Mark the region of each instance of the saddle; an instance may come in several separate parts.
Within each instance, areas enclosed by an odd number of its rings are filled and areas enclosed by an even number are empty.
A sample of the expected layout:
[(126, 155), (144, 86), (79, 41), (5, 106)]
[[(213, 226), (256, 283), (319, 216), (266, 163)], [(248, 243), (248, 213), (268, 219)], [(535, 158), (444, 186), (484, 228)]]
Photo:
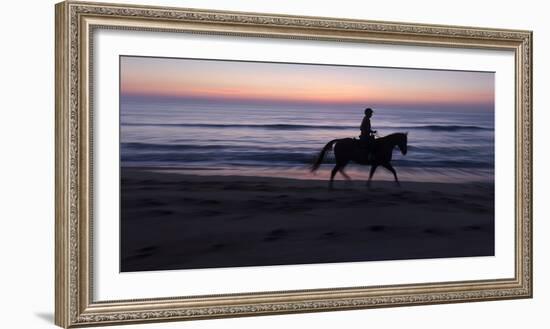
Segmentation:
[(353, 138), (354, 142), (356, 146), (356, 149), (361, 150), (359, 156), (360, 158), (364, 160), (364, 162), (369, 162), (369, 163), (374, 160), (375, 156), (373, 152), (374, 151), (375, 143), (376, 139), (373, 137), (367, 141), (355, 138)]

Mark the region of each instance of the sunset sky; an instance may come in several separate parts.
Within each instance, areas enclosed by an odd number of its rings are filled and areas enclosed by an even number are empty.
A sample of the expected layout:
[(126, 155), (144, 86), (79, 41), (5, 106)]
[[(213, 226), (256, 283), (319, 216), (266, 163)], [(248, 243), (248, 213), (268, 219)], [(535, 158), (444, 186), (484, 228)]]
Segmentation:
[(235, 102), (250, 103), (316, 105), (378, 107), (450, 108), (469, 110), (494, 110), (494, 73), (486, 72), (476, 72), (385, 68), (369, 67), (270, 63), (140, 57), (121, 56), (121, 96), (126, 97), (138, 97), (200, 100), (212, 102)]

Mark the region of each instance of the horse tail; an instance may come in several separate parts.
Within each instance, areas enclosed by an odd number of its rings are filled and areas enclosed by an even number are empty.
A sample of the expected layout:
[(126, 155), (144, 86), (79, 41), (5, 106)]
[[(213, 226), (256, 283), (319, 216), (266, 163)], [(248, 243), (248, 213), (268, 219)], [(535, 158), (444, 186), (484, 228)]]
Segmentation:
[(332, 149), (333, 145), (339, 139), (334, 139), (326, 144), (321, 151), (318, 156), (316, 160), (312, 165), (310, 169), (311, 172), (315, 172), (320, 166), (323, 161), (326, 152)]

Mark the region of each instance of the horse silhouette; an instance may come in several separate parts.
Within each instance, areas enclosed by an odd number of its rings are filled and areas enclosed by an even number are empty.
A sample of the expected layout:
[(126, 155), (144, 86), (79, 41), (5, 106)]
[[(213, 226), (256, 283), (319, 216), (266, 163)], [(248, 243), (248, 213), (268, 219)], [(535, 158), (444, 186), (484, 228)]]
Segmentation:
[(399, 186), (399, 181), (395, 170), (391, 164), (393, 149), (397, 146), (404, 156), (407, 152), (407, 133), (395, 133), (387, 136), (375, 139), (372, 148), (372, 157), (370, 161), (365, 148), (360, 145), (360, 141), (352, 138), (335, 139), (327, 143), (320, 152), (315, 162), (311, 167), (311, 172), (315, 172), (320, 166), (325, 156), (326, 152), (333, 148), (336, 163), (331, 173), (329, 187), (332, 188), (334, 178), (337, 172), (340, 172), (348, 181), (350, 178), (344, 171), (345, 166), (351, 161), (363, 165), (371, 165), (369, 176), (367, 184), (369, 187), (373, 176), (378, 166), (382, 166), (392, 172), (394, 176), (395, 181)]

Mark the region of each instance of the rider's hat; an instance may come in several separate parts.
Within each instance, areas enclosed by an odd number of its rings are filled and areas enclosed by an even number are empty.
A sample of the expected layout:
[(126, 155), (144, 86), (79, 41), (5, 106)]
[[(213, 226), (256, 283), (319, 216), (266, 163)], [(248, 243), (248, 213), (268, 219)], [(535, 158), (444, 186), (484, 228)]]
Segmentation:
[(364, 112), (365, 114), (366, 115), (374, 113), (372, 112), (374, 111), (370, 108), (366, 108)]

